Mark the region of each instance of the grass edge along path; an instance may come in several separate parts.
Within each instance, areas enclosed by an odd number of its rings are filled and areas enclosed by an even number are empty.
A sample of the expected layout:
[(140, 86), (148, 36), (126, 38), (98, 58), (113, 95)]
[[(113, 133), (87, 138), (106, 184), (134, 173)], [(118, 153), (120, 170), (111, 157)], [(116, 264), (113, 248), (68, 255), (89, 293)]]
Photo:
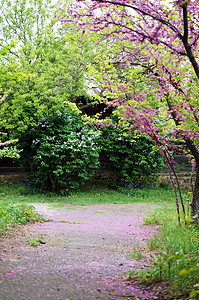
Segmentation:
[[(78, 192), (74, 193), (67, 197), (63, 197), (55, 195), (46, 195), (32, 194), (30, 189), (24, 191), (23, 185), (8, 185), (0, 186), (0, 234), (3, 234), (8, 228), (14, 224), (23, 224), (36, 221), (41, 220), (41, 217), (35, 213), (33, 205), (28, 207), (26, 203), (42, 202), (51, 203), (59, 203), (60, 206), (67, 203), (71, 203), (79, 205), (87, 205), (90, 203), (136, 203), (155, 204), (160, 207), (158, 211), (152, 212), (144, 221), (146, 225), (160, 225), (160, 235), (156, 236), (150, 240), (147, 246), (154, 254), (154, 259), (152, 263), (152, 268), (141, 271), (136, 274), (129, 274), (129, 277), (136, 277), (143, 282), (155, 281), (156, 280), (168, 282), (168, 289), (177, 294), (182, 293), (186, 294), (191, 292), (191, 297), (197, 295), (199, 288), (198, 278), (199, 272), (197, 262), (199, 258), (198, 248), (199, 244), (199, 230), (195, 227), (190, 226), (179, 228), (177, 221), (177, 217), (175, 213), (174, 196), (172, 190), (167, 188), (154, 188), (146, 190), (138, 190), (134, 191), (127, 189), (119, 190), (119, 191), (111, 189), (107, 186), (89, 183)], [(138, 250), (138, 254), (134, 253), (141, 259)]]
[(3, 200), (0, 200), (0, 236), (5, 234), (7, 231), (9, 229), (16, 224), (24, 224), (43, 220), (43, 219), (40, 215), (35, 212), (35, 208), (33, 206), (25, 204), (26, 203), (19, 204), (8, 202), (8, 203)]
[(158, 210), (152, 211), (144, 220), (144, 224), (149, 225), (160, 225), (160, 233), (149, 240), (146, 246), (153, 254), (154, 258), (149, 269), (144, 269), (129, 273), (129, 279), (138, 279), (139, 283), (152, 284), (156, 282), (163, 282), (166, 288), (173, 296), (182, 297), (177, 299), (199, 299), (199, 227), (190, 224), (188, 225), (179, 226), (177, 222), (177, 214), (175, 214), (173, 209), (163, 208), (162, 207)]

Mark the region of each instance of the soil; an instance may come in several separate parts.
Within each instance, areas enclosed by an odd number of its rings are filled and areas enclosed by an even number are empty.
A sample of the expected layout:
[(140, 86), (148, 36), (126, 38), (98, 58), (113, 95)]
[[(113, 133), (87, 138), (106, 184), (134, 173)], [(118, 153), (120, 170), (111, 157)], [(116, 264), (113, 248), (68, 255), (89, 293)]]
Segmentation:
[[(141, 286), (135, 281), (126, 280), (128, 272), (135, 269), (148, 267), (152, 256), (145, 251), (143, 260), (132, 258), (131, 254), (136, 245), (143, 246), (151, 236), (158, 233), (158, 227), (143, 226), (143, 219), (154, 206), (142, 204), (95, 204), (84, 206), (80, 206), (69, 204), (62, 205), (38, 204), (33, 204), (37, 212), (50, 221), (30, 224), (23, 226), (16, 226), (5, 236), (0, 238), (0, 300), (35, 300), (40, 299), (44, 300), (51, 299), (60, 300), (131, 299), (169, 299), (168, 295), (160, 284)], [(27, 244), (31, 237), (40, 240), (39, 246), (34, 247)]]

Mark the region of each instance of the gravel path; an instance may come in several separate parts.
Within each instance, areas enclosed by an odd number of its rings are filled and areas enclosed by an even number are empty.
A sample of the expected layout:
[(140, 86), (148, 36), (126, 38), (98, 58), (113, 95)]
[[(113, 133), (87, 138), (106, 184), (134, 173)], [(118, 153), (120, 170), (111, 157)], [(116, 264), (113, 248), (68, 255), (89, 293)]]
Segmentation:
[[(33, 204), (38, 212), (46, 218), (54, 221), (31, 224), (24, 226), (17, 226), (11, 233), (0, 239), (0, 274), (0, 300), (32, 300), (43, 299), (68, 300), (123, 299), (156, 299), (153, 291), (141, 290), (134, 284), (124, 280), (125, 274), (133, 269), (146, 267), (147, 260), (136, 260), (129, 256), (135, 244), (144, 244), (150, 236), (157, 232), (158, 228), (142, 225), (142, 220), (149, 210), (153, 209), (153, 205), (135, 204), (95, 204), (84, 206), (80, 206), (69, 204), (63, 206), (46, 204)], [(39, 238), (47, 242), (36, 247), (32, 247), (28, 245), (29, 238)]]

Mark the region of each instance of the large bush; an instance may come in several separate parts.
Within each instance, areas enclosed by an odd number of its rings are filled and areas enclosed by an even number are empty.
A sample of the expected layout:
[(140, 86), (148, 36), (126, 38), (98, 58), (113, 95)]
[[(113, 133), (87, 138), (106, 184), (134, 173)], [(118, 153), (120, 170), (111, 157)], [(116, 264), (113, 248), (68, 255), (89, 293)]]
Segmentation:
[(29, 126), (28, 130), (19, 139), (19, 148), (23, 150), (21, 154), (21, 162), (23, 169), (30, 174), (28, 179), (30, 180), (33, 187), (43, 192), (47, 191), (55, 193), (68, 193), (70, 190), (79, 188), (89, 177), (93, 175), (94, 171), (99, 166), (98, 156), (98, 152), (95, 135), (92, 132), (92, 128), (82, 122), (81, 115), (73, 111), (63, 111), (57, 114), (44, 116), (38, 120), (34, 125)]
[(163, 163), (163, 159), (159, 152), (154, 148), (154, 143), (145, 136), (141, 135), (137, 135), (133, 130), (130, 135), (128, 130), (124, 130), (118, 125), (110, 125), (112, 126), (105, 127), (101, 129), (100, 146), (101, 144), (101, 158), (104, 164), (113, 171), (115, 172), (118, 182), (124, 186), (137, 187), (144, 186), (144, 184), (151, 184), (154, 180), (157, 173), (162, 167)]

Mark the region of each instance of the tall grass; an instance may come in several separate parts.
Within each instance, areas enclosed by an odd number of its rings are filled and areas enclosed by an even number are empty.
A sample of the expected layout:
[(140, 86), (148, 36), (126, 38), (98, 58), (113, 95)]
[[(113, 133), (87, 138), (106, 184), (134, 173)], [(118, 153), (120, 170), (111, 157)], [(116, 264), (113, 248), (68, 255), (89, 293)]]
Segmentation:
[(150, 269), (129, 274), (132, 276), (138, 276), (142, 282), (150, 282), (159, 280), (162, 281), (167, 281), (170, 289), (173, 293), (185, 295), (192, 292), (192, 295), (196, 294), (199, 289), (199, 270), (198, 266), (199, 258), (199, 228), (194, 225), (184, 225), (180, 227), (177, 222), (176, 214), (171, 210), (162, 210), (152, 212), (144, 219), (145, 224), (150, 225), (161, 224), (160, 230), (160, 234), (153, 237), (148, 244), (149, 249), (154, 253), (154, 258)]

